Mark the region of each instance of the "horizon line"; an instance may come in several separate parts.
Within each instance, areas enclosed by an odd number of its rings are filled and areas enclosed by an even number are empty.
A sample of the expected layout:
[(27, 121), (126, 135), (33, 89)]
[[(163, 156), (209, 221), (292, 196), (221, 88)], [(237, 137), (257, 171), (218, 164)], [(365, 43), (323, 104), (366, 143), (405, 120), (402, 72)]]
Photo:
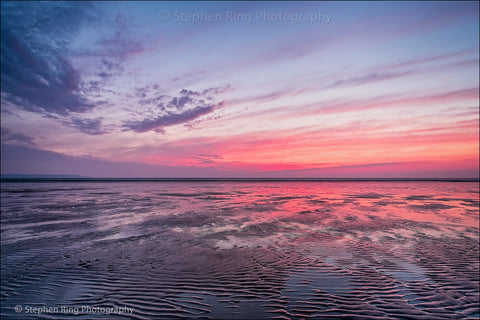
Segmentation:
[(298, 181), (313, 182), (332, 181), (346, 182), (363, 181), (396, 181), (403, 182), (414, 181), (461, 182), (480, 182), (480, 178), (391, 178), (371, 178), (365, 177), (357, 178), (349, 177), (345, 178), (337, 177), (334, 178), (316, 177), (307, 178), (303, 177), (148, 177), (90, 177), (67, 175), (33, 175), (11, 174), (0, 175), (1, 182), (90, 182), (156, 182), (168, 181), (175, 182), (175, 181), (182, 182), (212, 182), (219, 181), (252, 182), (258, 181), (267, 182), (291, 182)]

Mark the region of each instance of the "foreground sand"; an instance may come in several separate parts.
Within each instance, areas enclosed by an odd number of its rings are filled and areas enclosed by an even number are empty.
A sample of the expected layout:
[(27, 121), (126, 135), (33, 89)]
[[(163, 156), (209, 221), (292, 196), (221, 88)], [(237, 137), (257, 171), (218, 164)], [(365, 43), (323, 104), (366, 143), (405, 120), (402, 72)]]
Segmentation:
[(13, 319), (43, 318), (48, 319), (171, 319), (175, 318), (222, 319), (336, 319), (475, 319), (479, 317), (479, 272), (478, 183), (413, 182), (315, 183), (171, 183), (96, 183), (5, 184), (2, 188), (2, 264), (1, 268), (2, 318)]

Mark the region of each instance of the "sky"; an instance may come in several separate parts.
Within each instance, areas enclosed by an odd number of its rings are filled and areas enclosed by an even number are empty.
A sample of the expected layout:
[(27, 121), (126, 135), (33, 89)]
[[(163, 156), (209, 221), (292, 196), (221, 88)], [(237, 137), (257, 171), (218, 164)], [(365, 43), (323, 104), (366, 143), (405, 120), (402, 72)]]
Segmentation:
[(95, 177), (145, 177), (400, 178), (479, 178), (479, 2), (337, 2), (296, 1), (264, 2), (21, 2), (1, 1), (1, 174), (62, 174)]

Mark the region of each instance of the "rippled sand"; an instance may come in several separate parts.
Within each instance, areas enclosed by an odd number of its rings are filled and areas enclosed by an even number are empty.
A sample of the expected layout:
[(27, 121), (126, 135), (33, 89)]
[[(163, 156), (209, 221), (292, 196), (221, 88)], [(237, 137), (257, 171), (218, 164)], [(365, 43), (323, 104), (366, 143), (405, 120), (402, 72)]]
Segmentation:
[[(2, 183), (1, 226), (1, 319), (173, 319), (177, 318), (222, 319), (479, 319), (479, 183), (423, 182), (188, 182), (71, 183)], [(133, 308), (128, 311), (118, 314), (119, 308)]]

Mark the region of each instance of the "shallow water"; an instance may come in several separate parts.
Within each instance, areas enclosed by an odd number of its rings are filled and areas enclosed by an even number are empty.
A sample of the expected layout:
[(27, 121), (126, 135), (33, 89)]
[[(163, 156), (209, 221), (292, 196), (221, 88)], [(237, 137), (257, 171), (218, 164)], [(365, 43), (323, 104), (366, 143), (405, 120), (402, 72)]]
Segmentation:
[(162, 318), (267, 319), (338, 318), (383, 319), (474, 319), (479, 317), (479, 183), (453, 182), (233, 182), (158, 182), (82, 182), (2, 183), (1, 222), (1, 317), (9, 319), (43, 318), (48, 319), (157, 319)]

